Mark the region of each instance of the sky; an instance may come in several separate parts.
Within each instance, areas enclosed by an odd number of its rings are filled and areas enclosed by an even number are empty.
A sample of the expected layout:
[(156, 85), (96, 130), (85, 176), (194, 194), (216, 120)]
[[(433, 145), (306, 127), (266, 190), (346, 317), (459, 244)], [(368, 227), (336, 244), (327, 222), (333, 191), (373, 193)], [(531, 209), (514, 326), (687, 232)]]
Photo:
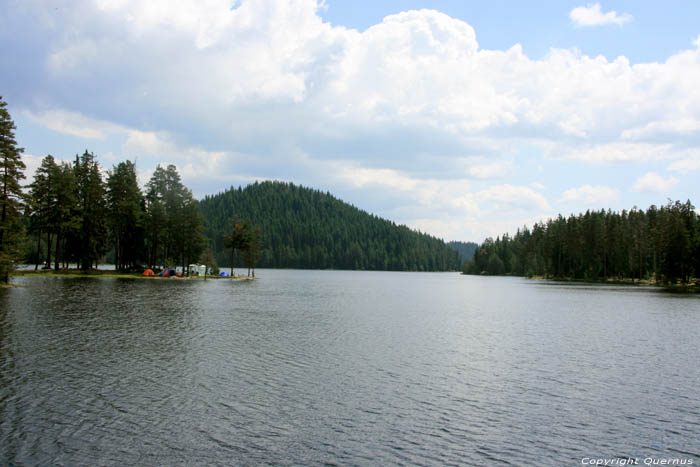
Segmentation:
[(6, 0), (0, 20), (0, 91), (17, 126), (16, 137), (24, 152), (28, 181), (45, 154), (65, 161), (89, 149), (106, 170), (126, 159), (136, 162), (140, 181), (145, 184), (157, 164), (176, 164), (186, 186), (199, 198), (255, 181), (283, 180), (328, 192), (366, 211), (447, 240), (481, 241), (551, 217), (607, 208), (617, 210), (666, 204), (669, 199), (698, 202), (700, 147), (700, 1), (553, 1), (351, 0), (205, 0), (172, 2), (163, 0)]

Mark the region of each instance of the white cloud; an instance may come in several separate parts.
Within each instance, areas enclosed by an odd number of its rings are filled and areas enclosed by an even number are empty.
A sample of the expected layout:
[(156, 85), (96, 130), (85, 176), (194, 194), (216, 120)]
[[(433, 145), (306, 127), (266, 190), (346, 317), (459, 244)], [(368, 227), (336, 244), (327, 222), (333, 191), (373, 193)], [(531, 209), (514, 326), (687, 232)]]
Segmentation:
[(686, 158), (675, 161), (668, 166), (667, 170), (679, 172), (686, 173), (691, 171), (700, 170), (700, 154), (699, 156)]
[(563, 192), (560, 202), (568, 203), (572, 202), (581, 203), (586, 206), (591, 205), (608, 205), (619, 200), (620, 194), (620, 190), (606, 186), (598, 186), (584, 185), (578, 188), (572, 188)]
[(122, 126), (106, 121), (87, 117), (81, 113), (58, 109), (53, 110), (47, 110), (39, 113), (25, 112), (26, 116), (33, 121), (54, 131), (61, 133), (88, 139), (104, 139), (108, 134), (126, 130)]
[(633, 186), (633, 190), (640, 192), (650, 192), (662, 194), (668, 193), (679, 181), (677, 178), (672, 177), (664, 178), (657, 174), (652, 172), (648, 172), (637, 179)]
[(494, 209), (503, 210), (521, 209), (544, 210), (550, 210), (550, 205), (544, 196), (528, 187), (522, 186), (515, 186), (508, 184), (493, 186), (487, 189), (480, 191), (475, 194), (476, 199), (481, 202), (491, 202)]
[(676, 118), (672, 120), (663, 120), (650, 122), (639, 128), (633, 128), (623, 131), (621, 135), (622, 139), (636, 140), (652, 138), (662, 135), (691, 135), (700, 131), (700, 119), (687, 117), (685, 118)]
[(669, 143), (662, 144), (614, 142), (614, 143), (593, 144), (580, 147), (556, 147), (552, 153), (552, 156), (558, 155), (566, 158), (570, 158), (592, 163), (623, 162), (645, 162), (649, 161), (671, 159), (679, 157), (683, 154), (682, 150), (675, 149), (673, 145)]
[[(25, 152), (21, 156), (22, 160), (26, 167), (23, 173), (25, 177), (22, 184), (26, 186), (34, 182), (34, 178), (36, 171), (40, 166), (42, 161), (47, 155), (41, 156), (30, 154)], [(54, 159), (57, 164), (66, 163), (72, 163), (72, 161), (59, 158), (54, 156)]]
[[(228, 0), (172, 3), (104, 0), (78, 15), (71, 13), (54, 21), (52, 46), (44, 57), (51, 71), (45, 77), (46, 99), (62, 99), (75, 115), (88, 114), (78, 109), (90, 105), (92, 118), (130, 128), (175, 132), (191, 146), (209, 146), (215, 151), (274, 142), (284, 151), (286, 143), (318, 156), (352, 142), (359, 154), (401, 164), (395, 153), (410, 155), (434, 150), (435, 142), (445, 142), (456, 152), (475, 153), (473, 145), (502, 146), (517, 138), (570, 144), (583, 138), (591, 153), (609, 149), (619, 137), (644, 143), (661, 131), (678, 131), (681, 139), (694, 136), (700, 104), (698, 49), (680, 52), (665, 62), (633, 65), (622, 56), (610, 62), (602, 56), (591, 58), (573, 51), (554, 49), (542, 60), (529, 59), (518, 44), (506, 50), (481, 50), (471, 25), (430, 9), (392, 15), (363, 32), (332, 26), (317, 16), (318, 2), (311, 0), (244, 2), (231, 10)], [(54, 119), (53, 127), (90, 137), (102, 137), (107, 130)], [(493, 178), (508, 172), (506, 163), (474, 166), (468, 175), (478, 178)], [(392, 135), (393, 152), (384, 151), (386, 135)], [(67, 93), (64, 83), (68, 82), (81, 93)], [(130, 102), (128, 111), (120, 110), (120, 102)], [(32, 7), (40, 11), (46, 7), (40, 2)], [(507, 141), (489, 134), (509, 135)], [(615, 160), (639, 160), (623, 155)]]
[(619, 15), (614, 11), (603, 13), (599, 3), (589, 4), (586, 6), (577, 7), (571, 10), (569, 16), (576, 26), (581, 27), (596, 26), (610, 24), (614, 24), (621, 25), (632, 20), (632, 16), (628, 14), (623, 14)]
[[(658, 63), (632, 63), (626, 58), (589, 57), (574, 50), (553, 49), (542, 59), (530, 59), (518, 44), (506, 50), (485, 50), (478, 45), (477, 32), (465, 22), (431, 10), (410, 11), (390, 16), (361, 32), (323, 23), (315, 0), (241, 0), (231, 10), (231, 0), (181, 1), (104, 0), (68, 3), (58, 10), (44, 1), (26, 0), (4, 11), (9, 25), (23, 22), (21, 34), (0, 31), (0, 41), (22, 47), (41, 44), (23, 57), (27, 62), (8, 71), (10, 60), (0, 63), (0, 72), (22, 83), (23, 93), (11, 105), (27, 111), (30, 119), (53, 130), (106, 145), (118, 139), (111, 150), (116, 158), (138, 158), (140, 168), (170, 162), (179, 166), (184, 180), (196, 184), (195, 193), (214, 192), (240, 181), (274, 178), (333, 189), (338, 186), (376, 201), (377, 213), (389, 217), (402, 208), (405, 218), (451, 232), (455, 221), (497, 225), (491, 211), (525, 219), (551, 210), (541, 184), (531, 184), (529, 169), (540, 179), (561, 159), (572, 165), (613, 163), (625, 167), (664, 161), (670, 171), (698, 170), (700, 103), (700, 41)], [(629, 16), (604, 11), (597, 4), (571, 10), (582, 23), (629, 21)], [(565, 186), (576, 187), (561, 196), (573, 205), (595, 199), (613, 199), (614, 192), (585, 192), (574, 172)], [(395, 205), (381, 204), (388, 192), (397, 193)]]
[(496, 161), (494, 162), (477, 164), (470, 167), (468, 171), (470, 176), (480, 179), (488, 179), (504, 177), (508, 172), (512, 170), (512, 163), (508, 161)]

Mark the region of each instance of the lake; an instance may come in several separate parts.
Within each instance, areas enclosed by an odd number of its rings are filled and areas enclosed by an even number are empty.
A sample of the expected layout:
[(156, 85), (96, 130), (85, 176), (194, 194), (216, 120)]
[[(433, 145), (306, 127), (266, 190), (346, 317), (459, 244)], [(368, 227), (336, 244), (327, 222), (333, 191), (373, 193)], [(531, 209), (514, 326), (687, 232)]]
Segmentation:
[(0, 463), (25, 465), (231, 465), (290, 464), (371, 465), (583, 465), (601, 459), (675, 460), (700, 465), (700, 298), (641, 287), (573, 284), (512, 278), (462, 276), (456, 273), (425, 273), (259, 270), (255, 281), (21, 277), (13, 279), (20, 287), (0, 291)]

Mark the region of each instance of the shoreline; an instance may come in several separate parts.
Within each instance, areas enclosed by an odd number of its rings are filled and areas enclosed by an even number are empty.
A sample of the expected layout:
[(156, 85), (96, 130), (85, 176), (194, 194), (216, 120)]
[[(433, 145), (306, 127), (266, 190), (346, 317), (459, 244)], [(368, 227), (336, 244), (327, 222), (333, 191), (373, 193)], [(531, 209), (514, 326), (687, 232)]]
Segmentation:
[[(529, 280), (542, 281), (565, 282), (594, 285), (618, 285), (640, 287), (648, 287), (655, 288), (671, 292), (686, 293), (700, 293), (700, 282), (696, 277), (689, 284), (678, 284), (664, 283), (649, 279), (617, 278), (612, 278), (597, 280), (592, 280), (562, 277), (548, 277), (540, 275), (526, 276), (504, 275), (492, 275), (494, 276), (485, 275), (489, 277), (521, 277)], [(469, 274), (459, 273), (462, 275), (467, 275), (482, 276), (478, 274)]]
[(15, 277), (73, 277), (96, 278), (142, 279), (147, 280), (166, 280), (170, 279), (177, 280), (226, 280), (254, 280), (255, 277), (244, 275), (229, 276), (207, 275), (206, 278), (202, 276), (194, 276), (182, 277), (174, 276), (170, 277), (152, 276), (145, 276), (140, 272), (120, 272), (113, 270), (95, 270), (85, 271), (74, 269), (62, 269), (57, 272), (54, 270), (40, 270), (36, 271), (32, 270), (16, 271), (10, 276)]

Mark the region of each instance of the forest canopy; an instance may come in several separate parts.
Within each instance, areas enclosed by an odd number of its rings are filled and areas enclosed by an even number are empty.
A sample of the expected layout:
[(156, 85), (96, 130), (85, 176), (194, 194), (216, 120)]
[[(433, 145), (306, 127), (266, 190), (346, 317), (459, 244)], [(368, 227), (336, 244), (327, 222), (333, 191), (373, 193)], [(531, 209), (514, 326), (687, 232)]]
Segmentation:
[(119, 163), (108, 171), (104, 181), (101, 168), (93, 153), (86, 151), (71, 163), (65, 162), (58, 163), (50, 154), (43, 159), (29, 188), (25, 221), (32, 239), (25, 247), (25, 260), (38, 266), (40, 262), (47, 267), (53, 266), (56, 270), (75, 262), (83, 271), (93, 268), (109, 254), (117, 270), (139, 269), (146, 265), (151, 267), (180, 265), (184, 268), (191, 263), (197, 261), (205, 248), (206, 240), (202, 234), (203, 224), (197, 201), (183, 184), (175, 166), (157, 166), (143, 193), (138, 184), (135, 163), (128, 161)]
[(232, 188), (216, 195), (207, 196), (199, 203), (205, 220), (205, 231), (220, 265), (229, 265), (232, 261), (223, 242), (223, 236), (228, 233), (229, 222), (232, 217), (244, 218), (261, 227), (262, 235), (259, 262), (260, 267), (293, 268), (421, 271), (458, 270), (460, 263), (457, 252), (439, 239), (370, 214), (335, 198), (331, 194), (283, 182), (257, 182), (244, 188)]
[(661, 207), (652, 206), (645, 211), (635, 208), (629, 211), (615, 212), (602, 210), (552, 219), (537, 223), (530, 229), (523, 227), (513, 236), (506, 234), (495, 239), (488, 238), (475, 251), (472, 259), (463, 264), (462, 273), (469, 274), (535, 276), (592, 280), (601, 280), (609, 278), (650, 279), (668, 283), (679, 281), (685, 283), (700, 275), (700, 219), (689, 199), (684, 203), (676, 201)]

